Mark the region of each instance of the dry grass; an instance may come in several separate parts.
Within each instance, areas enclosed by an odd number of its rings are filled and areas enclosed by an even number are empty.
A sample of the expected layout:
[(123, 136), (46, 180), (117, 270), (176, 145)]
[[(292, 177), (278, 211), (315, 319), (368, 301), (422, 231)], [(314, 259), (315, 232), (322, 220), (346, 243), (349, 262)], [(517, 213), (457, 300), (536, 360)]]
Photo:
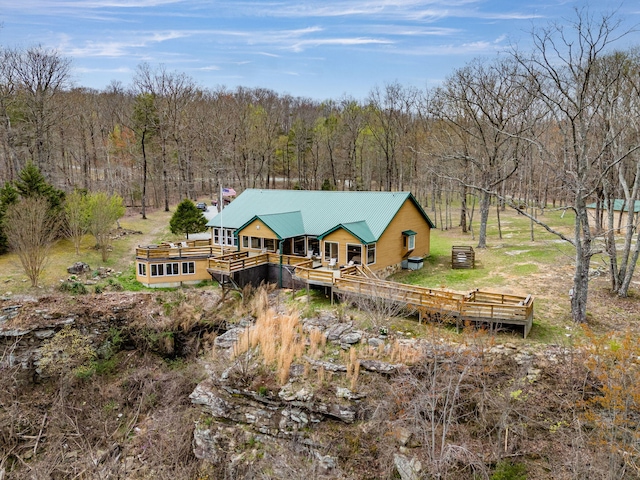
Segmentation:
[(321, 355), (324, 348), (326, 344), (326, 337), (323, 332), (316, 328), (312, 328), (309, 334), (309, 355), (313, 358), (317, 358)]
[[(290, 366), (296, 358), (301, 358), (305, 351), (305, 343), (306, 339), (303, 335), (298, 313), (294, 312), (278, 317), (273, 309), (265, 309), (257, 319), (254, 326), (246, 328), (235, 344), (231, 356), (235, 358), (245, 353), (250, 349), (259, 349), (265, 364), (276, 367), (278, 381), (282, 384), (288, 382)], [(260, 300), (260, 309), (267, 305)], [(260, 293), (255, 297), (261, 297)]]
[(351, 391), (355, 391), (357, 386), (360, 368), (360, 362), (357, 356), (357, 352), (354, 347), (350, 347), (348, 354), (347, 368), (346, 377), (350, 382), (350, 387)]
[(172, 212), (165, 212), (161, 210), (154, 210), (147, 213), (148, 220), (141, 220), (138, 209), (130, 209), (120, 221), (120, 226), (128, 231), (138, 231), (143, 233), (120, 236), (112, 241), (112, 251), (109, 258), (106, 262), (102, 261), (100, 251), (95, 248), (95, 239), (88, 234), (83, 237), (80, 244), (80, 254), (76, 255), (73, 243), (67, 239), (58, 240), (52, 247), (39, 283), (40, 285), (36, 291), (31, 287), (16, 254), (10, 253), (0, 256), (0, 269), (4, 281), (0, 285), (0, 295), (9, 293), (22, 294), (35, 291), (42, 293), (52, 291), (59, 285), (60, 281), (68, 277), (67, 268), (75, 262), (81, 261), (90, 265), (94, 270), (100, 267), (107, 267), (117, 271), (123, 272), (132, 267), (135, 255), (135, 249), (138, 244), (156, 243), (165, 239), (169, 239), (171, 235), (168, 231), (168, 224)]
[(414, 365), (420, 361), (422, 357), (422, 353), (416, 344), (412, 343), (406, 343), (395, 340), (391, 349), (390, 357), (392, 363), (401, 363), (407, 365)]

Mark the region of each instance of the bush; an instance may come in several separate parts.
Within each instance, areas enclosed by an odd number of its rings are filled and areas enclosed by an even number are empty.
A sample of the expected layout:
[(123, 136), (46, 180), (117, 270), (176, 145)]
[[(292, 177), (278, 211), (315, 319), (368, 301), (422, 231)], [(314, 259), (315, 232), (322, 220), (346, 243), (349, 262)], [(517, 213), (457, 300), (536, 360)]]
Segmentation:
[(88, 289), (82, 282), (71, 279), (61, 282), (59, 289), (63, 292), (74, 294), (88, 294)]
[(496, 465), (496, 469), (491, 476), (491, 480), (527, 480), (526, 468), (523, 464), (517, 463), (513, 463), (509, 461), (501, 461)]

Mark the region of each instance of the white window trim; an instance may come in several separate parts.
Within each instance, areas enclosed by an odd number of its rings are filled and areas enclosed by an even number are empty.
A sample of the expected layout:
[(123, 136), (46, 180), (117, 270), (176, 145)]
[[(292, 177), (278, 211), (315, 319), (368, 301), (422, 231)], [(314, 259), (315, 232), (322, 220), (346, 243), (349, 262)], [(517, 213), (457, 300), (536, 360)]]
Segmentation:
[[(163, 263), (155, 263), (150, 265), (150, 269), (151, 277), (156, 277), (165, 276), (165, 264)], [(158, 273), (161, 268), (162, 272), (163, 273)], [(156, 273), (154, 275), (154, 271), (155, 269)]]
[(360, 244), (347, 243), (346, 246), (346, 261), (349, 262), (349, 247), (358, 247), (360, 251), (360, 265), (364, 264), (363, 263), (363, 246), (364, 245)]
[(138, 275), (146, 277), (147, 275), (147, 264), (142, 262), (138, 262)]
[[(377, 243), (373, 243), (365, 246), (366, 261), (366, 265), (371, 265), (376, 264), (377, 260)], [(374, 251), (374, 257), (373, 262), (369, 263), (369, 247), (373, 247)]]
[[(326, 262), (330, 262), (331, 258), (336, 258), (336, 262), (338, 260), (339, 256), (339, 242), (327, 241), (323, 241), (323, 257)], [(331, 255), (327, 256), (326, 252), (326, 248), (328, 244), (333, 244), (337, 245), (336, 250), (337, 252), (336, 257), (331, 257)]]
[[(165, 263), (164, 272), (165, 272), (165, 276), (176, 276), (180, 274), (179, 272), (180, 272), (179, 262), (167, 262), (169, 263)], [(173, 273), (174, 271), (174, 266), (177, 266), (176, 271), (177, 269), (177, 273)]]
[[(195, 267), (195, 262), (191, 261), (187, 262), (182, 262), (181, 269), (181, 274), (184, 275), (194, 275), (196, 270)], [(189, 271), (189, 265), (193, 266), (192, 270), (194, 271), (190, 272)], [(187, 270), (185, 273), (185, 265)]]

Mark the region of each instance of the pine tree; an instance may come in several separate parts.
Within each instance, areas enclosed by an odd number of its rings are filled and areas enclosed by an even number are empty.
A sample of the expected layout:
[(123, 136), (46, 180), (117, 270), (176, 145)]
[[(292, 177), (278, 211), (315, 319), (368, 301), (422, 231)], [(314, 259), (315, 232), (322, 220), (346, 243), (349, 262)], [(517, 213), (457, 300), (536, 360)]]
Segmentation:
[(65, 195), (64, 191), (58, 189), (48, 183), (37, 166), (29, 162), (19, 174), (19, 178), (15, 182), (15, 187), (22, 198), (26, 198), (38, 196), (45, 197), (48, 201), (53, 212), (57, 213), (61, 210)]
[(199, 210), (191, 200), (185, 198), (178, 206), (170, 221), (170, 231), (174, 234), (186, 234), (186, 238), (188, 239), (190, 233), (196, 233), (205, 231), (207, 220), (203, 213)]
[(0, 254), (6, 253), (9, 247), (8, 240), (4, 231), (3, 224), (6, 213), (9, 206), (17, 203), (19, 199), (19, 195), (13, 184), (10, 182), (6, 182), (0, 190)]

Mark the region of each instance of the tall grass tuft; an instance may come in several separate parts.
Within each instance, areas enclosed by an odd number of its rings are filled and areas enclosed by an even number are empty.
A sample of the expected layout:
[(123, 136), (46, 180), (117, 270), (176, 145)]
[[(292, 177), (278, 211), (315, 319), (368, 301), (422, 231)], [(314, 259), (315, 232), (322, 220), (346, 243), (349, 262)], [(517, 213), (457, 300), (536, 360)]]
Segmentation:
[(282, 385), (288, 381), (290, 368), (294, 360), (304, 355), (306, 339), (303, 335), (297, 312), (291, 312), (287, 315), (277, 316), (274, 310), (266, 307), (266, 291), (262, 290), (257, 296), (263, 296), (262, 300), (256, 302), (256, 312), (260, 313), (254, 326), (248, 328), (240, 335), (233, 349), (233, 356), (235, 357), (246, 352), (250, 349), (260, 350), (265, 364), (275, 366), (278, 380)]

